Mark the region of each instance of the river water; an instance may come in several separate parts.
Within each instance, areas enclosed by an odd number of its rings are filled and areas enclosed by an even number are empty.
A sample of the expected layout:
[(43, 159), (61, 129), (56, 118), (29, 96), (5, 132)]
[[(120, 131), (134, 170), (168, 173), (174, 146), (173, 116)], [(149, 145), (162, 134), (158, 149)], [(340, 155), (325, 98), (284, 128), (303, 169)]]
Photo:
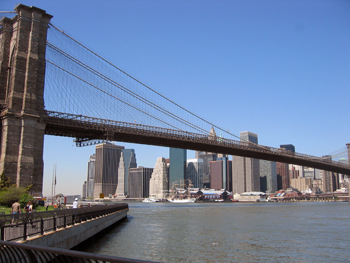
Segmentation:
[(107, 255), (162, 262), (350, 262), (350, 203), (336, 202), (262, 203), (253, 204), (231, 203), (201, 203), (183, 204), (161, 203), (147, 203), (129, 202), (128, 219), (109, 229), (102, 237), (95, 238), (83, 251)]

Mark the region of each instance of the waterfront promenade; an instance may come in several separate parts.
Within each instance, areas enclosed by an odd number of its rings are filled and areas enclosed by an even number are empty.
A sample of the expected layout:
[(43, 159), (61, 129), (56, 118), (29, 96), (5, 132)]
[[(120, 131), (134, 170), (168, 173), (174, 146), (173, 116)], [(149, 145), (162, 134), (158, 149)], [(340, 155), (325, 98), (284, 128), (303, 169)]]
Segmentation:
[[(57, 248), (70, 249), (124, 218), (127, 216), (128, 209), (128, 205), (124, 203), (119, 204), (103, 205), (92, 207), (73, 209), (67, 209), (44, 212), (30, 213), (32, 214), (25, 213), (17, 215), (6, 215), (0, 216), (1, 236), (1, 240), (18, 242), (47, 247), (53, 247)], [(10, 223), (13, 217), (18, 221), (18, 225), (11, 225)]]

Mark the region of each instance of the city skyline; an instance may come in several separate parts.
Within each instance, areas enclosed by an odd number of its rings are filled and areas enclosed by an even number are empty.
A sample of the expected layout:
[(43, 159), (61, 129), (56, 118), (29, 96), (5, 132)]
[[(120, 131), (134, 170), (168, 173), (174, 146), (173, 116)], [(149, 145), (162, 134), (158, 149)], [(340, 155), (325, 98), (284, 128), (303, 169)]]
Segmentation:
[[(317, 156), (327, 155), (345, 146), (349, 141), (345, 131), (350, 127), (344, 118), (349, 93), (350, 73), (348, 75), (350, 52), (346, 45), (350, 38), (348, 9), (350, 4), (344, 1), (279, 1), (266, 1), (262, 3), (254, 1), (207, 1), (199, 6), (198, 1), (176, 2), (167, 1), (161, 2), (118, 1), (86, 4), (82, 1), (63, 1), (58, 4), (45, 1), (25, 0), (23, 4), (40, 8), (53, 15), (52, 23), (115, 64), (163, 94), (204, 118), (213, 121), (236, 135), (245, 130), (259, 134), (259, 140), (262, 145), (277, 147), (282, 144), (294, 144), (297, 152)], [(57, 178), (56, 193), (74, 194), (80, 191), (82, 182), (86, 180), (87, 166), (86, 161), (91, 154), (93, 147), (75, 148), (72, 138), (44, 136), (44, 194), (49, 194), (51, 189), (53, 164), (57, 162)], [(152, 167), (157, 157), (168, 157), (169, 148), (117, 143), (138, 152), (138, 166)], [(3, 11), (12, 11), (17, 1), (7, 1), (0, 6)], [(189, 158), (195, 154), (189, 151)]]

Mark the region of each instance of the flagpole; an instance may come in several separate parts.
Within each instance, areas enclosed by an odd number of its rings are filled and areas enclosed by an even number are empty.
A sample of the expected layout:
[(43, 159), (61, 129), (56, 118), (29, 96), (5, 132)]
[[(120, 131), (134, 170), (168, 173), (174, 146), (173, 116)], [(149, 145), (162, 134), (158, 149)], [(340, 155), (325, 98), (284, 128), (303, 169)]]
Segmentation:
[[(57, 164), (56, 162), (53, 166), (53, 173), (52, 182), (51, 197), (52, 195), (51, 199), (52, 198), (55, 196), (56, 180)], [(52, 202), (53, 204), (53, 199)]]

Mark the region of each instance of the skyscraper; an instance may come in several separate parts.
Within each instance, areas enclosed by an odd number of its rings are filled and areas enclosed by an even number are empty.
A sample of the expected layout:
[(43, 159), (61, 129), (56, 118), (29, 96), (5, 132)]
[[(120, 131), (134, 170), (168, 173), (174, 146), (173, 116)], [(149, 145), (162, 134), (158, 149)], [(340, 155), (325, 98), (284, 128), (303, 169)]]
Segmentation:
[(88, 164), (88, 168), (86, 192), (86, 197), (94, 197), (94, 187), (95, 169), (95, 154), (91, 155), (90, 155), (89, 161)]
[(149, 184), (150, 180), (153, 170), (153, 168), (137, 167), (139, 168), (130, 168), (129, 170), (128, 185), (128, 197), (131, 198), (145, 198), (149, 197)]
[(123, 146), (118, 146), (108, 142), (102, 144), (96, 145), (95, 171), (94, 190), (94, 197), (99, 198), (101, 193), (105, 196), (109, 196), (115, 194), (118, 181), (118, 170), (121, 153), (124, 148)]
[(187, 178), (191, 183), (194, 188), (202, 188), (204, 187), (203, 176), (203, 160), (201, 159), (188, 159), (187, 162), (187, 166), (186, 170)]
[[(290, 187), (290, 180), (291, 178), (289, 169), (289, 165), (286, 163), (277, 162), (277, 180), (278, 190), (284, 189), (285, 190)], [(295, 149), (294, 145), (290, 144), (286, 144), (284, 145), (280, 145), (280, 148), (295, 153)]]
[(216, 189), (225, 189), (228, 191), (232, 191), (232, 161), (228, 160), (227, 156), (226, 157), (218, 158), (218, 160), (210, 162), (210, 178), (211, 188)]
[[(322, 178), (323, 184), (323, 192), (326, 193), (335, 191), (336, 186), (335, 182), (336, 178), (335, 177), (335, 173), (329, 171), (321, 170), (320, 173)], [(325, 159), (332, 160), (332, 156), (328, 155), (322, 157)]]
[(165, 159), (166, 158), (159, 157), (156, 162), (155, 166), (152, 173), (150, 181), (150, 185), (149, 196), (154, 198), (161, 199), (166, 198), (169, 190), (168, 171), (167, 165)]
[(130, 168), (137, 168), (136, 157), (134, 149), (123, 149), (121, 155), (119, 163), (118, 172), (118, 185), (116, 191), (117, 198), (125, 198), (128, 193), (128, 180), (129, 172)]
[[(240, 193), (250, 191), (260, 191), (260, 177), (259, 160), (257, 159), (250, 158), (237, 156), (233, 156), (232, 163), (232, 191), (235, 193)], [(247, 131), (245, 132), (241, 132), (240, 135), (241, 141), (248, 142), (248, 141), (253, 143), (258, 144), (258, 138), (257, 134)]]
[(187, 151), (186, 149), (170, 148), (169, 151), (170, 166), (169, 169), (169, 187), (171, 188), (173, 184), (181, 180), (183, 181), (183, 180), (187, 179), (186, 174), (186, 169)]
[(260, 165), (260, 189), (262, 192), (273, 193), (277, 191), (278, 190), (277, 185), (277, 169), (276, 162), (264, 160), (260, 160), (259, 167)]

